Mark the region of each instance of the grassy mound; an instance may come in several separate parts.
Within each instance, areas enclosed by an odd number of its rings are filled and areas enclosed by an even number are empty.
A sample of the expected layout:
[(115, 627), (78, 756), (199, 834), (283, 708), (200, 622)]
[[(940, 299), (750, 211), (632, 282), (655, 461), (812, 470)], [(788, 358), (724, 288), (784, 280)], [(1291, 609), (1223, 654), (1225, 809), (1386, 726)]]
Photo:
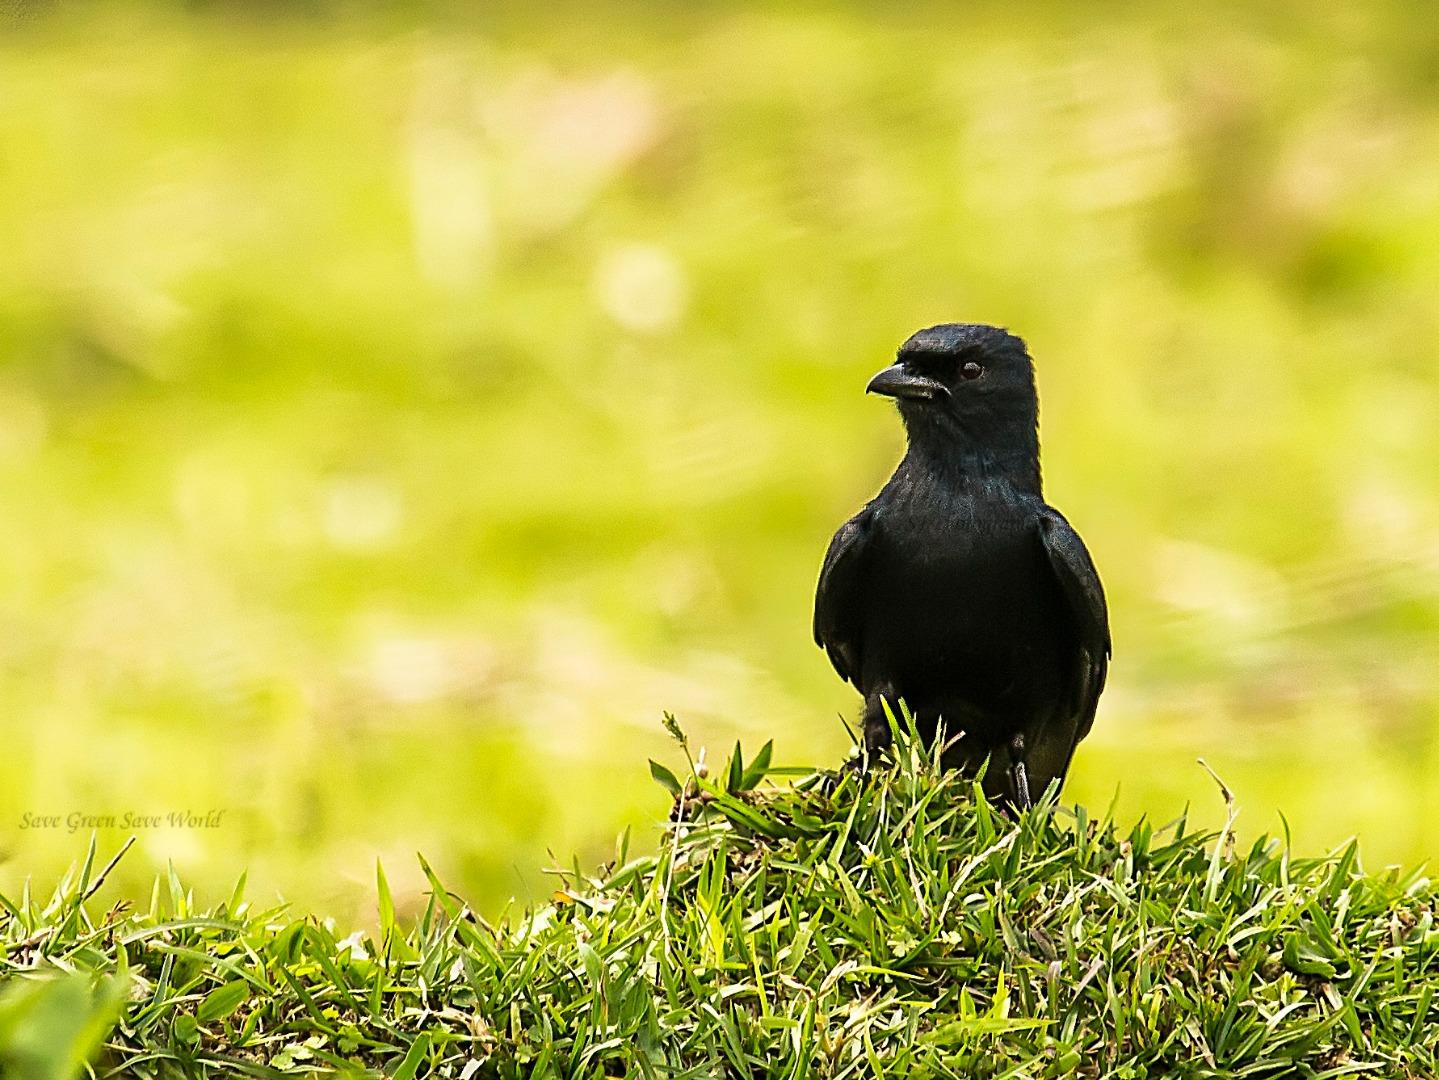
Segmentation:
[[(787, 787), (768, 784), (769, 747), (747, 766), (738, 753), (716, 778), (689, 777), (655, 854), (619, 857), (596, 875), (562, 874), (552, 904), (490, 923), (445, 890), (426, 866), (435, 891), (416, 926), (401, 928), (381, 872), (378, 937), (341, 936), (323, 921), (252, 909), (240, 894), (203, 913), (177, 880), (160, 881), (147, 911), (94, 911), (94, 854), (48, 901), (0, 898), (0, 1073), (28, 1077), (66, 1077), (88, 1055), (96, 1072), (143, 1076), (278, 1076), (335, 1069), (401, 1077), (755, 1077), (1340, 1076), (1439, 1076), (1439, 947), (1434, 886), (1416, 873), (1364, 874), (1352, 845), (1321, 859), (1297, 859), (1272, 839), (1237, 850), (1230, 830), (1202, 835), (1141, 822), (1128, 830), (1046, 803), (1014, 823), (986, 804), (970, 783), (936, 772), (925, 754), (901, 739), (895, 766), (867, 779), (810, 775)], [(679, 793), (674, 775), (654, 765), (657, 780)]]

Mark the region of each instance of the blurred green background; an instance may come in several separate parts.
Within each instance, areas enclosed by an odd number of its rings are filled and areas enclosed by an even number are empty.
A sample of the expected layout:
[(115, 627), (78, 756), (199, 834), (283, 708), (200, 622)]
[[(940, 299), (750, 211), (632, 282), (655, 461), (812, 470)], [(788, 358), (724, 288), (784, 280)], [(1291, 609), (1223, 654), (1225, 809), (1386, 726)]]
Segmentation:
[[(677, 757), (658, 720), (669, 709), (712, 757), (774, 737), (781, 763), (836, 763), (858, 703), (808, 638), (813, 583), (828, 536), (882, 483), (902, 449), (898, 419), (862, 387), (910, 331), (942, 320), (996, 321), (1026, 336), (1039, 363), (1048, 494), (1086, 536), (1110, 591), (1117, 654), (1097, 728), (1079, 753), (1065, 797), (1125, 816), (1223, 818), (1203, 755), (1237, 793), (1248, 833), (1283, 827), (1310, 850), (1358, 833), (1371, 862), (1439, 856), (1439, 26), (1416, 5), (1160, 10), (1138, 5), (936, 8), (640, 6), (345, 14), (329, 8), (54, 6), (0, 34), (0, 890), (48, 882), (82, 850), (89, 829), (37, 828), (27, 816), (224, 811), (218, 828), (146, 828), (117, 880), (137, 893), (167, 860), (212, 896), (247, 866), (256, 891), (353, 920), (369, 910), (377, 854), (399, 894), (419, 895), (416, 849), (484, 909), (549, 892), (543, 865), (599, 862), (627, 823), (646, 844), (668, 807), (644, 760)], [(101, 828), (106, 853), (128, 833)]]

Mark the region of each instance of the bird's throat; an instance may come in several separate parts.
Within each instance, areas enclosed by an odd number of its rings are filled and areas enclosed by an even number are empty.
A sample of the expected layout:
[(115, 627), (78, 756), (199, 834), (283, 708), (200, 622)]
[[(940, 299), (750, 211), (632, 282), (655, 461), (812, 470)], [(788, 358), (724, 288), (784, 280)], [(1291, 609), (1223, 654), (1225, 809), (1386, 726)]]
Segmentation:
[(907, 457), (912, 467), (922, 471), (944, 485), (959, 488), (978, 483), (1005, 482), (1020, 492), (1042, 496), (1042, 481), (1037, 434), (1027, 439), (1006, 440), (1000, 445), (983, 445), (969, 439), (957, 440), (952, 437), (940, 440), (932, 437), (935, 433), (925, 432), (919, 437), (912, 429)]

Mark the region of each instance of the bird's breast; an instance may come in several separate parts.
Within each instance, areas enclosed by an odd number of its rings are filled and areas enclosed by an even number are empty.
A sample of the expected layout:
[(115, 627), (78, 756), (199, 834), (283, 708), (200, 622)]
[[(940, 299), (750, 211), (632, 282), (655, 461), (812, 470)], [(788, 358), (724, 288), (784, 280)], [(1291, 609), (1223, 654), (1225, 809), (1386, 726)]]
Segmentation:
[(931, 498), (895, 501), (878, 525), (869, 577), (865, 639), (866, 664), (876, 682), (893, 684), (901, 694), (918, 699), (960, 696), (981, 705), (1001, 705), (1017, 695), (1051, 693), (1045, 685), (1057, 677), (1067, 630), (1058, 589), (1037, 539), (1033, 514), (1019, 499)]

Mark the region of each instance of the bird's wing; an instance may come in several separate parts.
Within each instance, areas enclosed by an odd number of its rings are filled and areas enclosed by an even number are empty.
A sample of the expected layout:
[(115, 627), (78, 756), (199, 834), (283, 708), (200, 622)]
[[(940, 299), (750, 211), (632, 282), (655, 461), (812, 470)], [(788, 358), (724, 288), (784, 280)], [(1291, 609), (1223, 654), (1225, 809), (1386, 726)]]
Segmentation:
[(860, 614), (862, 606), (865, 556), (874, 527), (874, 511), (871, 503), (843, 525), (833, 537), (825, 557), (817, 588), (813, 627), (815, 643), (824, 648), (840, 677), (857, 685), (861, 667), (860, 646), (861, 635)]
[(1079, 535), (1059, 512), (1046, 506), (1041, 513), (1039, 524), (1040, 537), (1053, 572), (1065, 598), (1077, 634), (1081, 652), (1075, 674), (1072, 703), (1077, 723), (1076, 743), (1088, 733), (1092, 725), (1098, 700), (1106, 679), (1111, 647), (1106, 601), (1102, 585), (1090, 555)]

